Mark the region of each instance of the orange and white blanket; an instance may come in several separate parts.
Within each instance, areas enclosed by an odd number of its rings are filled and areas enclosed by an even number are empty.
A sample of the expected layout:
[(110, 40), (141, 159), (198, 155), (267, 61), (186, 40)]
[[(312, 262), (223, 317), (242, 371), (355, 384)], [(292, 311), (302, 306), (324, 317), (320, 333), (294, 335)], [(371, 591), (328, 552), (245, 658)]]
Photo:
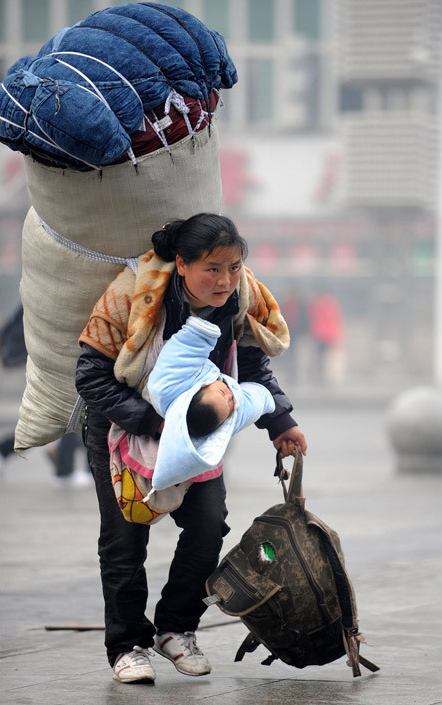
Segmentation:
[[(138, 270), (136, 276), (128, 266), (118, 275), (95, 305), (89, 320), (79, 339), (115, 360), (115, 375), (118, 380), (138, 389), (144, 386), (143, 374), (147, 352), (153, 340), (160, 322), (163, 298), (171, 276), (175, 268), (175, 262), (165, 262), (151, 250), (138, 258)], [(251, 270), (243, 266), (238, 288), (240, 309), (234, 320), (234, 334), (239, 345), (257, 345), (271, 357), (280, 355), (288, 348), (290, 341), (288, 329), (276, 301), (268, 289), (255, 278)]]

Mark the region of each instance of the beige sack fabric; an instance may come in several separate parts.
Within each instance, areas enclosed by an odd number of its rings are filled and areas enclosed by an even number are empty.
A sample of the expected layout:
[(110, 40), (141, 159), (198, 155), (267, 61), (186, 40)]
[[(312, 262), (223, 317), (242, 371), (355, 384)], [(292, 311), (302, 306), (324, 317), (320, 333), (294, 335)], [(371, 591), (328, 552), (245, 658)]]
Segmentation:
[(166, 222), (178, 218), (185, 218), (202, 211), (219, 212), (221, 205), (221, 184), (219, 164), (219, 144), (216, 124), (213, 120), (210, 127), (169, 146), (170, 153), (164, 148), (139, 158), (137, 170), (130, 162), (103, 168), (102, 172), (79, 172), (48, 167), (25, 157), (28, 186), (32, 204), (23, 228), (22, 278), (20, 288), (24, 311), (25, 340), (28, 352), (27, 379), (15, 434), (15, 449), (19, 451), (49, 443), (64, 434), (77, 397), (74, 381), (76, 363), (80, 350), (77, 341), (96, 301), (126, 263), (106, 261), (106, 257), (132, 258), (146, 252), (151, 246), (150, 235)]

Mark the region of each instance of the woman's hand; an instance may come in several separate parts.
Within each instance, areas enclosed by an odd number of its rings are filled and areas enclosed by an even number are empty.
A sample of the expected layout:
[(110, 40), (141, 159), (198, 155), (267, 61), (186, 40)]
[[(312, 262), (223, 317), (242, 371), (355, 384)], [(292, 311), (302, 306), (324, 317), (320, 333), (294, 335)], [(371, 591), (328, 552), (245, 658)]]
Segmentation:
[(306, 455), (307, 447), (307, 443), (304, 434), (298, 426), (293, 426), (285, 431), (273, 440), (273, 444), (276, 449), (279, 450), (282, 458), (295, 454), (295, 448), (297, 448), (301, 451), (303, 455)]

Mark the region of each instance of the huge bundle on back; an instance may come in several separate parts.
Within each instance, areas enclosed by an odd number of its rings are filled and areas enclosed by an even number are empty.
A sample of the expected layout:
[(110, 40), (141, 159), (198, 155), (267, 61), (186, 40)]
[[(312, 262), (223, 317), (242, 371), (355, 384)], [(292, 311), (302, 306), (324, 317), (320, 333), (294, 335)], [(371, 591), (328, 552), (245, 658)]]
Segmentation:
[(94, 304), (109, 283), (127, 264), (150, 248), (150, 235), (167, 221), (203, 211), (219, 211), (221, 203), (218, 139), (214, 117), (219, 98), (218, 89), (231, 87), (236, 81), (236, 72), (222, 37), (182, 10), (155, 3), (135, 3), (101, 10), (70, 28), (64, 28), (33, 57), (24, 56), (11, 67), (0, 89), (0, 140), (24, 155), (31, 206), (23, 228), (23, 270), (21, 286), (28, 357), (27, 381), (16, 430), (16, 450), (52, 442), (65, 433), (76, 399), (74, 372), (79, 351), (77, 340)]

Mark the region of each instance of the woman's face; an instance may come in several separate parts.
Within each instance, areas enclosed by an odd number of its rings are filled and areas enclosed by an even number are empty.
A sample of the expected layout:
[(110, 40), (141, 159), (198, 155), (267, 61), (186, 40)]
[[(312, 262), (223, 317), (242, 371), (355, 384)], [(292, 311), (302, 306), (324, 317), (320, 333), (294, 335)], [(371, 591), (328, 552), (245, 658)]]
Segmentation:
[(198, 299), (202, 306), (209, 306), (219, 307), (224, 305), (237, 286), (239, 281), (242, 262), (240, 250), (235, 246), (229, 247), (219, 247), (209, 254), (203, 254), (200, 259), (189, 264), (185, 264), (182, 258), (177, 254), (176, 263), (178, 272), (184, 279), (187, 288), (194, 298)]

